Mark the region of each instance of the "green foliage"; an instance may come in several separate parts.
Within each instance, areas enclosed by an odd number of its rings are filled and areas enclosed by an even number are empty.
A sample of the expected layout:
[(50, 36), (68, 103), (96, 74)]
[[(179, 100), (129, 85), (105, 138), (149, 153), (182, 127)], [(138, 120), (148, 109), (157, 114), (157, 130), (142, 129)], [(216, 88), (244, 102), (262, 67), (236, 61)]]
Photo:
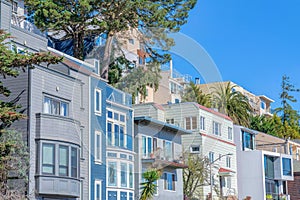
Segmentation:
[[(7, 77), (12, 77), (16, 78), (19, 75), (20, 71), (24, 71), (29, 68), (32, 68), (34, 64), (40, 64), (44, 62), (49, 63), (56, 63), (62, 60), (49, 54), (50, 53), (30, 53), (26, 52), (23, 54), (18, 54), (16, 50), (14, 51), (9, 50), (10, 42), (5, 42), (10, 39), (10, 35), (6, 33), (2, 30), (0, 30), (0, 76), (4, 79)], [(0, 100), (0, 131), (5, 128), (11, 125), (14, 121), (25, 117), (23, 114), (17, 111), (21, 108), (17, 103), (19, 96), (11, 101), (4, 101)], [(10, 96), (11, 93), (9, 89), (3, 85), (3, 83), (0, 78), (0, 94), (6, 97)]]
[(22, 140), (22, 135), (18, 132), (6, 130), (2, 130), (0, 137), (0, 195), (0, 199), (25, 199), (25, 194), (27, 179), (27, 174), (29, 167), (29, 155), (28, 150), (26, 146)]
[(209, 108), (211, 107), (212, 99), (210, 94), (204, 94), (198, 86), (192, 82), (190, 82), (190, 83), (184, 90), (182, 96), (182, 102), (196, 102), (199, 104)]
[(109, 68), (108, 77), (109, 84), (114, 85), (119, 82), (122, 77), (122, 72), (125, 71), (133, 69), (132, 65), (133, 64), (124, 57), (126, 56), (121, 56), (117, 58), (110, 64)]
[(159, 64), (157, 63), (152, 63), (147, 65), (147, 67), (139, 67), (135, 68), (127, 75), (120, 80), (116, 85), (117, 88), (122, 90), (133, 95), (133, 100), (134, 102), (136, 96), (140, 95), (140, 102), (142, 102), (145, 98), (147, 94), (146, 87), (148, 86), (152, 87), (156, 91), (157, 91), (159, 84), (160, 78), (161, 80)]
[(101, 34), (105, 34), (107, 37), (105, 48), (103, 73), (102, 77), (107, 77), (109, 62), (112, 39), (117, 34), (132, 29), (140, 30), (142, 37), (140, 40), (145, 51), (155, 62), (165, 62), (170, 59), (170, 55), (159, 52), (153, 48), (167, 50), (170, 46), (174, 45), (174, 41), (166, 34), (169, 32), (178, 32), (181, 26), (187, 22), (188, 14), (191, 9), (195, 6), (197, 0), (176, 0), (168, 1), (130, 0), (101, 1), (89, 0), (67, 1), (59, 0), (24, 0), (29, 11), (29, 15), (37, 27), (44, 31), (45, 30), (56, 33), (63, 37), (60, 39), (73, 39), (74, 43), (74, 53), (73, 54), (76, 58), (83, 59), (83, 38)]
[(210, 184), (210, 179), (209, 160), (200, 156), (196, 154), (193, 154), (187, 153), (183, 156), (185, 156), (186, 164), (189, 166), (183, 170), (183, 183), (184, 195), (190, 199), (198, 199), (199, 197), (198, 195), (200, 194), (198, 190), (200, 186), (208, 185), (209, 182)]
[(218, 109), (219, 111), (220, 112), (227, 115), (233, 120), (234, 124), (241, 125), (247, 127), (250, 125), (250, 116), (252, 112), (252, 109), (249, 103), (247, 98), (242, 94), (239, 92), (234, 90), (235, 86), (231, 86), (229, 81), (228, 83), (225, 87), (220, 85), (219, 88), (215, 88), (215, 92), (213, 93), (213, 97), (214, 107)]
[(160, 173), (157, 169), (151, 169), (143, 173), (143, 175), (142, 175), (145, 180), (145, 182), (141, 183), (141, 187), (142, 191), (141, 193), (140, 200), (148, 200), (152, 199), (152, 198), (155, 193), (157, 189), (157, 185), (154, 182), (158, 180), (159, 179), (161, 174)]

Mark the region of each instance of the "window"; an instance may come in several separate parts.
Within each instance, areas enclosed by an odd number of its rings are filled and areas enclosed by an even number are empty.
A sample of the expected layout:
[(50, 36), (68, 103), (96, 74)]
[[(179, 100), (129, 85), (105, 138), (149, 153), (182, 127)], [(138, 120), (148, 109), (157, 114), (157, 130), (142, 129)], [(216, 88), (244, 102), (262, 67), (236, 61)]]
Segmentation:
[(55, 172), (55, 145), (53, 144), (43, 143), (42, 146), (42, 173), (45, 174), (54, 174)]
[(197, 117), (186, 117), (185, 120), (185, 124), (186, 126), (185, 125), (186, 130), (193, 130), (197, 129)]
[(243, 138), (242, 137), (243, 143), (243, 150), (248, 149), (254, 150), (254, 135), (244, 131), (242, 132)]
[(166, 119), (166, 123), (171, 124), (176, 124), (174, 122), (174, 118), (170, 119)]
[(227, 156), (226, 159), (226, 166), (227, 168), (231, 168), (231, 157)]
[(213, 122), (213, 134), (218, 135), (220, 136), (221, 134), (221, 124), (217, 122)]
[(129, 164), (129, 188), (133, 188), (133, 165), (131, 164)]
[(233, 139), (232, 128), (233, 127), (228, 127), (228, 139), (231, 140)]
[(66, 102), (56, 99), (55, 99), (45, 96), (44, 99), (44, 113), (49, 114), (56, 115), (67, 116), (69, 115), (68, 111), (69, 109), (69, 104)]
[(173, 160), (173, 143), (170, 141), (164, 140), (163, 143), (163, 147), (165, 159), (169, 161), (172, 160)]
[(102, 97), (101, 95), (102, 93), (100, 89), (95, 89), (95, 113), (101, 115), (101, 103)]
[(76, 178), (78, 177), (78, 152), (77, 148), (71, 147), (71, 177)]
[(127, 164), (125, 163), (121, 163), (121, 187), (127, 187)]
[(124, 114), (108, 110), (107, 113), (107, 145), (110, 146), (115, 146), (132, 150), (132, 136), (126, 134), (126, 125), (125, 121), (126, 115)]
[(200, 146), (198, 145), (192, 145), (190, 148), (190, 152), (193, 153), (200, 153)]
[(205, 117), (201, 116), (200, 119), (200, 130), (205, 130)]
[(214, 152), (209, 152), (209, 160), (211, 163), (214, 162)]
[(152, 137), (144, 136), (142, 136), (142, 149), (143, 157), (146, 158), (150, 157), (150, 154), (153, 153), (152, 149), (153, 145), (152, 147), (153, 140)]
[(67, 146), (59, 145), (59, 175), (62, 176), (68, 176), (68, 159), (69, 161), (68, 154), (69, 156), (68, 149), (69, 147)]
[(108, 162), (108, 186), (117, 186), (117, 163), (115, 162)]
[(231, 177), (227, 177), (227, 188), (231, 188)]
[(266, 156), (265, 154), (264, 159), (264, 165), (265, 173), (265, 177), (269, 179), (273, 179), (274, 177), (274, 164), (275, 158), (270, 156)]
[(12, 9), (13, 13), (17, 14), (18, 4), (18, 2), (14, 1), (12, 3)]
[(101, 132), (97, 131), (95, 133), (95, 162), (101, 162), (102, 160), (102, 154), (101, 156), (102, 152), (101, 147), (102, 147), (101, 142)]
[(133, 45), (134, 45), (134, 39), (128, 39), (129, 43)]
[(166, 190), (170, 190), (175, 191), (175, 174), (171, 173), (164, 173), (164, 189)]
[(287, 158), (282, 158), (282, 162), (283, 174), (285, 176), (291, 176), (292, 174), (291, 163), (291, 159)]
[(263, 109), (263, 111), (266, 107), (266, 103), (263, 101), (261, 101), (261, 109)]
[(95, 200), (101, 200), (102, 198), (102, 181), (98, 180), (95, 180), (95, 193), (94, 191), (95, 196)]

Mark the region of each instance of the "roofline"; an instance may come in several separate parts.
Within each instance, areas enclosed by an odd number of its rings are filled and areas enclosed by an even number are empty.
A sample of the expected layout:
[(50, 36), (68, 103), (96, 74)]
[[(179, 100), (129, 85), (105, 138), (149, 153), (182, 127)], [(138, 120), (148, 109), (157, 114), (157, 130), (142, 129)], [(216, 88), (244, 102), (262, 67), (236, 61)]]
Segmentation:
[(136, 116), (138, 117), (134, 117), (134, 121), (147, 121), (157, 125), (160, 125), (167, 128), (171, 129), (175, 131), (179, 131), (182, 134), (192, 134), (192, 131), (189, 131), (180, 127), (157, 120), (147, 116)]
[(265, 99), (270, 101), (271, 102), (276, 102), (274, 100), (264, 95), (258, 95), (259, 98), (261, 98), (261, 97)]

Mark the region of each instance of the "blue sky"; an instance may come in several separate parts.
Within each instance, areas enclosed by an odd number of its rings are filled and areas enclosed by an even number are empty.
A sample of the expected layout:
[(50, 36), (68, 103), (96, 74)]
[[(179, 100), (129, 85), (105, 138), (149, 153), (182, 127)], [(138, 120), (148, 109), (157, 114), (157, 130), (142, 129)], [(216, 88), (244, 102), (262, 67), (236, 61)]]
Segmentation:
[[(221, 74), (223, 80), (230, 80), (242, 86), (246, 89), (255, 94), (263, 94), (277, 101), (273, 104), (273, 108), (280, 106), (279, 98), (281, 79), (284, 74), (290, 77), (291, 81), (296, 87), (300, 88), (300, 0), (198, 0), (196, 7), (191, 11), (187, 24), (183, 26), (181, 32), (197, 41), (209, 54), (217, 66)], [(183, 74), (187, 73), (195, 77), (200, 76), (195, 71), (191, 65), (181, 59), (175, 57), (173, 62), (175, 68)], [(295, 94), (299, 102), (293, 105), (295, 109), (300, 110), (300, 94)]]

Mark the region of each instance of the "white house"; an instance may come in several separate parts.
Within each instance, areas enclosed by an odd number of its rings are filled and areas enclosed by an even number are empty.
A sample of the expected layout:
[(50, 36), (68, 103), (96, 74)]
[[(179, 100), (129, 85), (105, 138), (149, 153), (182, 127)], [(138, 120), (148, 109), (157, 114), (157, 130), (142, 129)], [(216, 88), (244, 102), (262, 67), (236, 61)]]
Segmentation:
[(256, 150), (255, 143), (255, 137), (258, 132), (239, 126), (234, 126), (234, 139), (237, 149), (237, 164), (238, 192), (239, 190), (238, 198), (243, 199), (249, 195), (252, 199), (267, 199), (267, 197), (271, 199), (280, 199), (280, 197), (285, 197), (285, 199), (289, 199), (287, 184), (287, 181), (294, 180), (293, 173), (293, 162), (292, 155), (284, 154), (280, 153), (261, 150)]

